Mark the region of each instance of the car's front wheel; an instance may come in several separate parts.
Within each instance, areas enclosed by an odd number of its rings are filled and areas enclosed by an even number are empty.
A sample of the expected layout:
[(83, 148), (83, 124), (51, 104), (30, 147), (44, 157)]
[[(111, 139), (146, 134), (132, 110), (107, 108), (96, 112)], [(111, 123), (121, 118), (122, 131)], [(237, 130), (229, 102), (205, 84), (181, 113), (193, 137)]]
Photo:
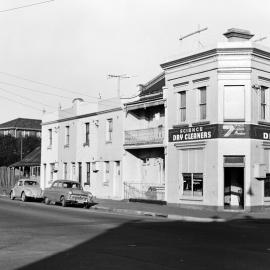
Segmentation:
[(27, 200), (27, 195), (26, 197), (25, 193), (24, 191), (21, 195), (21, 200), (24, 202), (28, 201)]
[(67, 205), (66, 201), (64, 196), (63, 195), (60, 199), (60, 200), (62, 207), (66, 207)]
[(13, 200), (15, 199), (15, 196), (14, 191), (11, 191), (10, 194), (10, 199)]
[(44, 203), (47, 205), (51, 204), (50, 203), (50, 201), (47, 197), (44, 199)]

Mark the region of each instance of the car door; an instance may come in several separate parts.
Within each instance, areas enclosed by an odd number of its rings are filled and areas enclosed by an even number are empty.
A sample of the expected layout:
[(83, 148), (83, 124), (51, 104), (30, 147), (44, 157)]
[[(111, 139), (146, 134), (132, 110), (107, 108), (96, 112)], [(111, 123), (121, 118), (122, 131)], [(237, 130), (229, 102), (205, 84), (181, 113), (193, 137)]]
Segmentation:
[(15, 197), (20, 197), (21, 195), (21, 194), (23, 187), (23, 181), (21, 180), (19, 181), (18, 181), (16, 185), (15, 185), (13, 190), (14, 190)]
[(58, 185), (58, 181), (56, 181), (47, 189), (46, 189), (45, 193), (45, 197), (46, 197), (51, 201), (55, 201), (55, 195), (56, 189)]

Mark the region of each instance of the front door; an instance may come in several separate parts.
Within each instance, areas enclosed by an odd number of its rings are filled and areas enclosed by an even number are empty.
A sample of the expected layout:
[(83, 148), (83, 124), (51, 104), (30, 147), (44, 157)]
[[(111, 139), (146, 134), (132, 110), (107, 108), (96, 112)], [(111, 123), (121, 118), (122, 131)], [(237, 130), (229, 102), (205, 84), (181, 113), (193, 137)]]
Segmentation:
[[(235, 157), (230, 159), (229, 158), (230, 162), (224, 162), (224, 207), (230, 209), (242, 209), (244, 208), (244, 157), (237, 159)], [(241, 159), (243, 162), (239, 162)], [(237, 162), (233, 162), (237, 160)]]

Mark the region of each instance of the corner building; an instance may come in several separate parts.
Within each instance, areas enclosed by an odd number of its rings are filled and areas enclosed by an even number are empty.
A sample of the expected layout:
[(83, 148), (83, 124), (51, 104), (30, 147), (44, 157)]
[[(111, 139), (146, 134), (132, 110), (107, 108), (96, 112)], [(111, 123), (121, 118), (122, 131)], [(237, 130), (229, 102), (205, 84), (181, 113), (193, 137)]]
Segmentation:
[(238, 29), (230, 29), (224, 34), (227, 42), (219, 42), (216, 47), (164, 63), (161, 66), (165, 72), (166, 87), (162, 88), (166, 100), (165, 109), (166, 120), (165, 126), (168, 145), (165, 151), (166, 199), (168, 203), (202, 206), (223, 209), (242, 209), (247, 210), (264, 207), (270, 205), (270, 162), (269, 156), (270, 150), (270, 49), (250, 40), (253, 36), (249, 31)]

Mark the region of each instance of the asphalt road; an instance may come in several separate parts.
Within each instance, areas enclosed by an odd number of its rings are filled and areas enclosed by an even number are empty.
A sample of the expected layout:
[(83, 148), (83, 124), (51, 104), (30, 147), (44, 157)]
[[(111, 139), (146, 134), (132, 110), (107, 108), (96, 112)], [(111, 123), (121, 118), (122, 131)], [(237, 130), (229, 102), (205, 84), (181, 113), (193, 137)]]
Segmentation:
[(181, 269), (270, 269), (270, 220), (264, 219), (255, 219), (235, 220), (222, 223), (210, 223), (169, 221), (165, 219), (118, 215), (77, 208), (63, 208), (59, 206), (49, 206), (34, 202), (24, 203), (17, 201), (11, 201), (5, 198), (0, 198), (0, 270), (16, 269), (25, 270), (35, 269), (39, 270), (86, 269), (141, 269)]

